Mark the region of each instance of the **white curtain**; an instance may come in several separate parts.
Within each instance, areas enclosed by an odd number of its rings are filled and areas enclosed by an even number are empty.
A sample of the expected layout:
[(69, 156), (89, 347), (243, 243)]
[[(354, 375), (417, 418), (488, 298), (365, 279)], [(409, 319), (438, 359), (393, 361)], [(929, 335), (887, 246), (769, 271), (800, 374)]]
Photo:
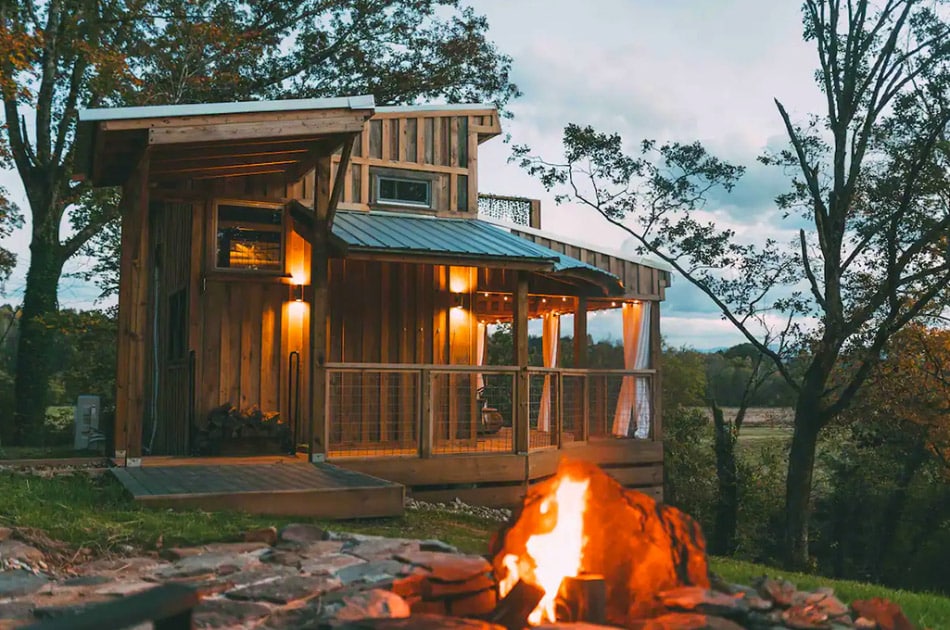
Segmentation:
[[(485, 355), (487, 343), (487, 325), (483, 322), (479, 322), (477, 325), (476, 348), (476, 365), (483, 366), (485, 361)], [(476, 373), (476, 386), (480, 391), (484, 386), (484, 379), (482, 373)]]
[[(650, 426), (651, 406), (649, 382), (647, 378), (628, 376), (623, 377), (612, 429), (612, 435), (620, 437), (631, 437), (631, 421), (634, 421), (633, 437), (644, 439), (649, 437)], [(623, 303), (622, 310), (624, 354), (624, 370), (647, 369), (650, 364), (650, 302), (640, 302), (638, 303)]]
[[(560, 318), (558, 314), (547, 313), (543, 316), (542, 347), (544, 367), (552, 368), (557, 366), (557, 360), (559, 336), (559, 326)], [(544, 379), (538, 417), (537, 430), (546, 432), (551, 430), (551, 375), (545, 374)]]

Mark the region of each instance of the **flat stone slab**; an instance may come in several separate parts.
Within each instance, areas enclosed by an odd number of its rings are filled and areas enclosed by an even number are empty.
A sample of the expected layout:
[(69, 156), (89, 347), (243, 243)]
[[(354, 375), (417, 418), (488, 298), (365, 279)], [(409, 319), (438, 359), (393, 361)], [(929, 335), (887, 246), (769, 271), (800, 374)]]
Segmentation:
[(36, 575), (30, 572), (22, 570), (0, 571), (0, 598), (5, 598), (25, 595), (36, 592), (49, 583), (49, 579), (41, 575)]

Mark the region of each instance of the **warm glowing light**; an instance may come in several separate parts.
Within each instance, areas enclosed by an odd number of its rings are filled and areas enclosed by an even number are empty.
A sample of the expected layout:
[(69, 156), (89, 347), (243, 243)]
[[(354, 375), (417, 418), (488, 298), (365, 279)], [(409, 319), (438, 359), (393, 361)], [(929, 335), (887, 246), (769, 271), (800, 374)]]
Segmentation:
[(507, 302), (508, 300), (508, 296), (504, 296), (503, 300)]
[(489, 298), (489, 293), (484, 291), (483, 296), (487, 298), (488, 296)]
[(611, 305), (612, 307), (616, 307), (617, 305), (617, 303), (616, 302), (612, 302)]
[(565, 296), (563, 297), (562, 298), (562, 302), (566, 302), (567, 301), (567, 297)]
[(544, 597), (528, 618), (530, 625), (556, 621), (555, 601), (564, 578), (577, 576), (582, 569), (583, 549), (586, 542), (583, 523), (587, 502), (589, 479), (578, 480), (565, 476), (558, 484), (553, 496), (546, 497), (539, 507), (542, 517), (552, 518), (555, 524), (547, 533), (531, 535), (526, 542), (527, 558), (520, 558), (510, 553), (503, 558), (503, 562), (509, 573), (499, 584), (499, 593), (503, 598), (521, 579), (541, 587), (544, 591)]
[(546, 298), (542, 298), (541, 302), (544, 303), (546, 303)]

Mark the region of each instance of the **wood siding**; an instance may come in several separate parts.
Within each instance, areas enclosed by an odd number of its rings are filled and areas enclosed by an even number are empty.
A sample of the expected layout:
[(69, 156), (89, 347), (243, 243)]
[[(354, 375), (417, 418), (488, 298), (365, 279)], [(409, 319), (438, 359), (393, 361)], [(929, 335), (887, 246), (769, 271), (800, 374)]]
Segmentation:
[(189, 339), (189, 318), (191, 303), (190, 280), (192, 276), (192, 204), (177, 202), (152, 203), (150, 221), (151, 280), (149, 312), (153, 314), (149, 321), (150, 330), (148, 360), (150, 380), (148, 387), (149, 413), (144, 445), (150, 454), (187, 453), (191, 432), (191, 392), (192, 378), (189, 359), (192, 343)]
[[(428, 179), (432, 180), (433, 212), (442, 215), (477, 215), (477, 155), (480, 142), (501, 132), (497, 112), (488, 109), (465, 111), (417, 111), (376, 113), (356, 139), (340, 202), (341, 209), (400, 209), (375, 203), (374, 174), (382, 171), (386, 174)], [(333, 177), (339, 162), (338, 155), (333, 158)]]

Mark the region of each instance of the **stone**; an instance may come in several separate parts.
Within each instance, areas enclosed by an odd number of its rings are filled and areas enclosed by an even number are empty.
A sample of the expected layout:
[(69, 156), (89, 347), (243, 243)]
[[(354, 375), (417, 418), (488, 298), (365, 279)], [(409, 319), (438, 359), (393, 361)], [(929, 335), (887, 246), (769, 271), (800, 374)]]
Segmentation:
[(342, 607), (332, 613), (335, 620), (354, 620), (376, 618), (395, 618), (408, 617), (410, 613), (410, 607), (403, 598), (389, 591), (380, 589), (372, 589), (350, 595), (344, 598)]
[(771, 601), (775, 604), (782, 607), (790, 607), (797, 592), (795, 585), (786, 580), (777, 580), (764, 576), (755, 581), (754, 586), (762, 597)]
[(133, 580), (129, 581), (112, 581), (92, 591), (98, 595), (121, 596), (126, 596), (142, 592), (157, 587), (154, 582), (142, 580)]
[(29, 601), (14, 601), (3, 603), (0, 607), (0, 620), (9, 619), (21, 619), (26, 618), (32, 615), (34, 611), (34, 604)]
[(325, 576), (286, 576), (253, 584), (232, 590), (225, 593), (228, 598), (245, 601), (258, 601), (285, 604), (302, 600), (306, 600), (337, 588), (341, 585), (339, 580)]
[(314, 525), (301, 523), (294, 523), (284, 526), (279, 533), (279, 538), (281, 541), (306, 545), (307, 544), (323, 540), (327, 540), (327, 532), (320, 528)]
[(355, 566), (365, 564), (364, 560), (342, 553), (331, 553), (313, 558), (302, 558), (298, 566), (300, 571), (312, 575), (335, 575), (341, 571)]
[(632, 621), (625, 626), (629, 630), (743, 630), (743, 627), (732, 621), (723, 618), (693, 613), (668, 613), (652, 618)]
[(368, 584), (379, 584), (385, 582), (391, 582), (402, 575), (404, 568), (403, 564), (394, 560), (385, 560), (372, 562), (363, 562), (344, 567), (331, 573), (335, 577), (339, 579), (345, 586), (357, 582), (362, 582)]
[(34, 565), (45, 561), (45, 556), (41, 550), (17, 540), (8, 539), (0, 542), (0, 560), (14, 560), (31, 565)]
[(221, 552), (212, 551), (198, 555), (188, 555), (179, 560), (172, 565), (161, 568), (154, 573), (157, 578), (196, 577), (200, 575), (206, 575), (210, 576), (230, 573), (260, 565), (259, 558), (263, 549), (253, 551)]
[(270, 545), (260, 542), (235, 542), (233, 543), (217, 543), (200, 546), (179, 548), (170, 548), (163, 550), (161, 556), (169, 560), (177, 561), (188, 557), (214, 555), (225, 555), (246, 554), (260, 556), (270, 550)]
[(500, 581), (509, 578), (510, 570), (505, 558), (509, 555), (522, 559), (529, 557), (525, 544), (532, 535), (550, 528), (554, 511), (546, 509), (556, 504), (554, 495), (563, 478), (589, 479), (583, 525), (588, 540), (583, 552), (585, 571), (604, 576), (607, 588), (607, 618), (623, 626), (629, 620), (646, 617), (657, 613), (656, 593), (684, 586), (710, 587), (705, 542), (699, 524), (685, 513), (671, 506), (660, 504), (646, 494), (624, 487), (595, 464), (565, 458), (560, 463), (555, 476), (530, 487), (511, 520), (492, 537), (490, 552), (495, 576)]
[(5, 598), (26, 595), (36, 592), (48, 584), (49, 580), (44, 576), (35, 574), (31, 572), (22, 570), (10, 570), (6, 571), (0, 571), (0, 599)]
[(110, 559), (103, 559), (90, 562), (80, 567), (79, 572), (84, 575), (101, 574), (116, 577), (123, 575), (135, 574), (151, 572), (161, 565), (155, 558), (145, 557), (128, 557), (130, 558)]
[(447, 582), (461, 582), (482, 574), (488, 574), (493, 566), (480, 556), (451, 554), (443, 552), (415, 551), (396, 555), (396, 559), (415, 566), (420, 566), (430, 571), (432, 579)]
[(243, 532), (243, 540), (247, 543), (263, 543), (269, 546), (275, 545), (278, 540), (278, 533), (276, 528), (272, 526)]
[(448, 583), (429, 578), (423, 579), (421, 596), (426, 599), (436, 599), (469, 594), (495, 588), (495, 580), (486, 573), (481, 573), (466, 581), (462, 582), (454, 582)]
[(615, 626), (608, 626), (583, 622), (567, 622), (559, 623), (543, 624), (535, 627), (535, 630), (623, 630)]
[(470, 594), (462, 597), (451, 599), (448, 602), (448, 610), (450, 614), (463, 617), (482, 617), (491, 613), (495, 608), (497, 604), (497, 595), (495, 589), (487, 589), (480, 592)]
[(418, 543), (415, 541), (400, 539), (377, 539), (358, 542), (346, 549), (346, 552), (367, 561), (391, 559), (395, 555), (407, 553), (418, 550)]
[(703, 614), (734, 618), (743, 616), (748, 610), (748, 605), (741, 596), (739, 598), (701, 587), (683, 587), (659, 593), (658, 598), (664, 607), (673, 611), (686, 612), (695, 612)]
[(78, 587), (100, 585), (112, 581), (109, 577), (101, 575), (82, 575), (66, 579), (60, 582), (60, 586), (71, 587)]
[(214, 598), (202, 600), (193, 612), (193, 623), (195, 628), (224, 628), (247, 627), (270, 614), (272, 609), (267, 605), (259, 603)]
[(439, 540), (432, 539), (432, 540), (419, 541), (419, 551), (430, 551), (448, 553), (458, 553), (458, 549), (455, 547)]
[(369, 619), (354, 621), (337, 621), (318, 626), (322, 629), (333, 630), (471, 630), (506, 630), (501, 626), (477, 620), (429, 614), (414, 614), (410, 617), (391, 619)]
[(0, 542), (5, 541), (10, 538), (13, 532), (12, 528), (6, 527), (0, 527)]
[(857, 616), (876, 622), (881, 630), (913, 630), (913, 626), (897, 604), (882, 598), (874, 598), (867, 600), (856, 600), (851, 603), (851, 607), (855, 612)]

